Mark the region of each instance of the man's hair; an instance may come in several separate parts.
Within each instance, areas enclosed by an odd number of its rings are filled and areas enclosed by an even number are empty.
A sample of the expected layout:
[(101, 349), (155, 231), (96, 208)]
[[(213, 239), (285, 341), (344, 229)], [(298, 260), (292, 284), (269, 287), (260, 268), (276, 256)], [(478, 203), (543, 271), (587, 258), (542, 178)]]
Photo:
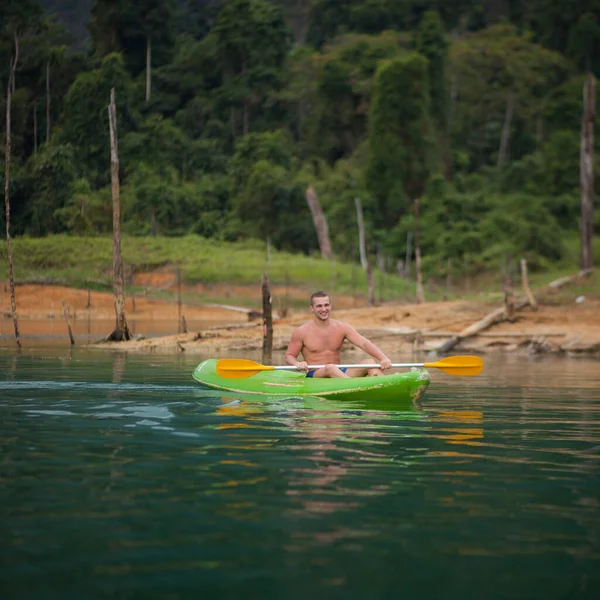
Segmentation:
[(319, 290), (313, 293), (310, 298), (310, 304), (313, 305), (314, 303), (314, 299), (317, 298), (323, 297), (327, 297), (330, 295), (326, 292), (327, 291)]

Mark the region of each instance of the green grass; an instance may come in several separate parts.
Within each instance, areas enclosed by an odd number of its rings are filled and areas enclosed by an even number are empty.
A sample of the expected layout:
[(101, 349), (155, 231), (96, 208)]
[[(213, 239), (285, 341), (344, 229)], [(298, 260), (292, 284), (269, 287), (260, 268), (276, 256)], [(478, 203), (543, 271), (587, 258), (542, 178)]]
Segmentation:
[[(220, 242), (191, 235), (183, 237), (123, 237), (121, 245), (126, 281), (135, 273), (164, 269), (174, 272), (179, 268), (183, 283), (222, 283), (238, 285), (256, 286), (258, 297), (262, 273), (268, 273), (272, 285), (301, 288), (307, 291), (323, 288), (333, 294), (344, 294), (367, 298), (367, 275), (359, 265), (326, 260), (316, 257), (271, 251), (271, 261), (267, 262), (266, 244), (256, 240), (233, 243)], [(73, 287), (112, 290), (112, 237), (76, 237), (59, 235), (42, 238), (13, 238), (14, 275), (17, 282), (58, 283)], [(446, 288), (444, 279), (425, 278), (426, 300), (454, 299), (460, 297), (482, 298), (486, 292), (502, 292), (502, 272), (482, 274), (467, 285), (456, 276), (450, 293)], [(535, 289), (561, 277), (577, 273), (579, 266), (579, 239), (575, 233), (563, 240), (567, 253), (563, 261), (542, 272), (529, 274), (531, 288)], [(393, 274), (385, 274), (375, 269), (374, 278), (377, 299), (385, 301), (411, 301), (415, 299), (415, 285)], [(600, 298), (600, 278), (595, 273), (586, 282), (569, 286), (552, 298), (569, 300), (574, 294)], [(182, 298), (187, 302), (233, 302), (231, 298), (219, 297), (216, 293), (212, 295), (187, 294)], [(0, 243), (0, 279), (7, 279), (6, 241)], [(152, 296), (174, 300), (174, 291), (150, 290)], [(519, 261), (514, 259), (514, 283), (517, 294), (520, 284)], [(595, 263), (600, 265), (600, 239), (595, 239)], [(137, 291), (128, 287), (129, 293)], [(236, 298), (235, 303), (244, 304)]]
[[(317, 289), (322, 288), (337, 294), (367, 295), (367, 276), (360, 266), (308, 256), (272, 251), (271, 260), (267, 262), (266, 244), (255, 240), (233, 243), (220, 242), (191, 235), (183, 237), (122, 237), (121, 246), (126, 281), (135, 273), (152, 271), (161, 268), (175, 272), (179, 268), (183, 283), (223, 283), (239, 285), (260, 286), (262, 274), (267, 273), (272, 285)], [(14, 274), (16, 282), (58, 283), (79, 288), (112, 289), (112, 237), (76, 237), (60, 235), (43, 238), (13, 238), (13, 256)], [(374, 275), (377, 296), (385, 300), (414, 298), (414, 284), (391, 274), (384, 274), (375, 269)], [(0, 265), (0, 278), (7, 279), (6, 242), (0, 243), (2, 258)], [(196, 301), (220, 301), (217, 297), (198, 297)], [(172, 299), (172, 293), (156, 291), (156, 295)]]

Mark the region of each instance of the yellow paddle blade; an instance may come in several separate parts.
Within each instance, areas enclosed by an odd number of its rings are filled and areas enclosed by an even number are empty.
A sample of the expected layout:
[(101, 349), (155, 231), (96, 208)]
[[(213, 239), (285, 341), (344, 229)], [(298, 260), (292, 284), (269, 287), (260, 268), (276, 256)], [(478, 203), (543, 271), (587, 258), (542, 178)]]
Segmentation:
[(424, 368), (437, 368), (449, 374), (457, 376), (474, 376), (480, 374), (483, 368), (483, 360), (477, 356), (450, 356), (436, 362), (428, 363), (424, 363)]
[(216, 365), (216, 371), (219, 376), (227, 378), (247, 378), (264, 371), (274, 370), (274, 366), (266, 366), (251, 360), (243, 359), (220, 359)]

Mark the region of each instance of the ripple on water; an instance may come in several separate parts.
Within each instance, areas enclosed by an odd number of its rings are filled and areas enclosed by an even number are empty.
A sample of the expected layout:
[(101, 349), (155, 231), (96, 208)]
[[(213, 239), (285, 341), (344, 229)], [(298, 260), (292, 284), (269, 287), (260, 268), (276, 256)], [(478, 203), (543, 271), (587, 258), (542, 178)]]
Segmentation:
[(194, 367), (189, 358), (110, 357), (79, 353), (71, 360), (32, 356), (2, 358), (8, 380), (0, 382), (1, 449), (0, 494), (5, 561), (0, 568), (5, 597), (128, 596), (187, 597), (192, 588), (213, 596), (387, 598), (401, 590), (418, 590), (419, 598), (461, 597), (594, 598), (600, 584), (598, 572), (600, 519), (600, 377), (596, 363), (529, 361), (489, 358), (481, 377), (462, 378), (436, 373), (420, 407), (391, 411), (347, 408), (324, 409), (298, 398), (268, 402), (228, 397), (187, 382)]

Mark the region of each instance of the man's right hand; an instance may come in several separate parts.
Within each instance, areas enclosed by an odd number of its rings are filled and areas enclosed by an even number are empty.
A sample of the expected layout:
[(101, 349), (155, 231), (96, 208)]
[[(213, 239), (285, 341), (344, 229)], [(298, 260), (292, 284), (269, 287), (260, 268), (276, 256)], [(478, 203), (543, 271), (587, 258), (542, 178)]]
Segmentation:
[(308, 370), (308, 363), (304, 361), (299, 361), (296, 366), (297, 370), (307, 372)]

